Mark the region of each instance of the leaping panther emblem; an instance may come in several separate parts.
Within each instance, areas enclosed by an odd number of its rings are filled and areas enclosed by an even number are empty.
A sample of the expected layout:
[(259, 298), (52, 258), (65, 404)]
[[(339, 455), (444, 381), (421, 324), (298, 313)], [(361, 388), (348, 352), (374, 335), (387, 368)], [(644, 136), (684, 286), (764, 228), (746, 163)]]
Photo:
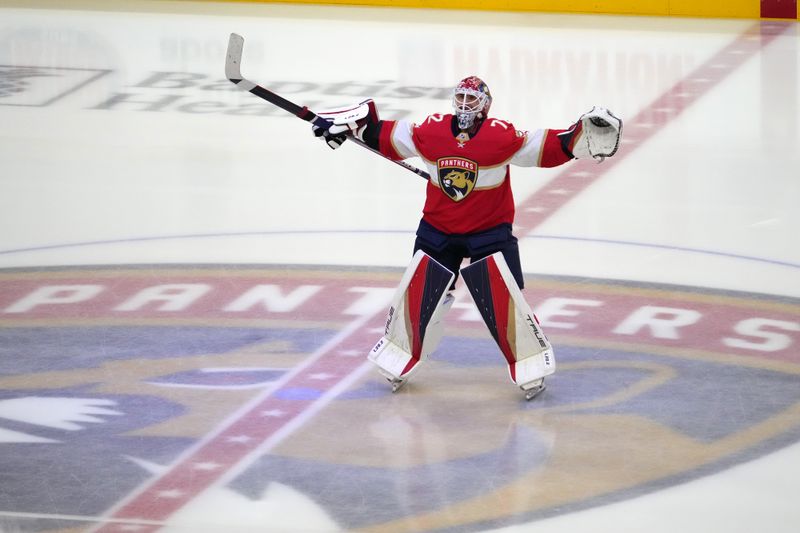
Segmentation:
[(459, 202), (468, 196), (474, 188), (477, 180), (478, 166), (475, 162), (463, 158), (451, 157), (439, 159), (437, 163), (439, 180), (440, 187), (445, 194), (454, 201)]

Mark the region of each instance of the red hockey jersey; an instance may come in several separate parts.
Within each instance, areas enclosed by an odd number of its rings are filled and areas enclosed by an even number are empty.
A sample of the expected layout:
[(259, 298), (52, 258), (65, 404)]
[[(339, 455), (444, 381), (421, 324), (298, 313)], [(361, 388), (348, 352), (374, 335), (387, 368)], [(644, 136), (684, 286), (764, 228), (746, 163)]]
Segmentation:
[(423, 219), (441, 231), (452, 234), (465, 234), (477, 232), (500, 224), (513, 222), (515, 209), (510, 182), (510, 165), (550, 167), (559, 165), (571, 159), (562, 148), (558, 134), (567, 130), (537, 130), (533, 132), (518, 131), (510, 122), (492, 118), (486, 119), (474, 137), (468, 140), (456, 138), (451, 125), (453, 115), (433, 114), (419, 125), (403, 121), (384, 121), (379, 140), (379, 149), (385, 155), (398, 161), (418, 155), (424, 162), (431, 177), (427, 186)]

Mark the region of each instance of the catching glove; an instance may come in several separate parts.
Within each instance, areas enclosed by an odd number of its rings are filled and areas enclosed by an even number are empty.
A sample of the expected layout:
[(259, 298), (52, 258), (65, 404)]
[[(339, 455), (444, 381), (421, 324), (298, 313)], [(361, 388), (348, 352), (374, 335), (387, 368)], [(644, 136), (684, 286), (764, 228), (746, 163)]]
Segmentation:
[(616, 153), (619, 146), (622, 130), (622, 120), (613, 115), (609, 110), (599, 107), (593, 107), (590, 111), (581, 116), (576, 126), (580, 127), (571, 150), (573, 155), (577, 158), (586, 158), (590, 157), (600, 162)]

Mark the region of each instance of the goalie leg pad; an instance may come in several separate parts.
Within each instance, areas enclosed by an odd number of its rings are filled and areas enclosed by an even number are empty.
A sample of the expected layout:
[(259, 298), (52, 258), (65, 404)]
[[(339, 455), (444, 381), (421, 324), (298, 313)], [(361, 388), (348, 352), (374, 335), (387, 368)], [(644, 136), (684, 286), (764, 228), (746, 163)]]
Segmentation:
[(521, 292), (503, 257), (502, 253), (498, 252), (461, 269), (462, 276), (483, 318), (506, 360), (512, 382), (523, 387), (555, 372), (555, 360), (553, 350)]
[(404, 380), (433, 352), (441, 339), (443, 331), (441, 320), (445, 312), (452, 304), (452, 296), (446, 294), (455, 275), (422, 251), (417, 250), (395, 293), (388, 315), (384, 335), (370, 352), (368, 359), (378, 366), (381, 373), (391, 380)]

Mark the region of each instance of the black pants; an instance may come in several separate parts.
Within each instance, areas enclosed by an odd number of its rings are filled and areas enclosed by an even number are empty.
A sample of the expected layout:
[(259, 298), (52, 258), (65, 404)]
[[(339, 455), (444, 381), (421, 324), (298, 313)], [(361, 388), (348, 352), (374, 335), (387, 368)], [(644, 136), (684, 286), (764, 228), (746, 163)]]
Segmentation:
[(524, 288), (524, 283), (521, 266), (517, 238), (513, 236), (511, 224), (502, 224), (477, 233), (467, 234), (447, 234), (440, 231), (422, 219), (417, 230), (414, 252), (420, 249), (456, 275), (451, 290), (459, 276), (459, 270), (463, 259), (469, 258), (472, 263), (498, 252), (502, 252), (505, 260), (520, 289)]

